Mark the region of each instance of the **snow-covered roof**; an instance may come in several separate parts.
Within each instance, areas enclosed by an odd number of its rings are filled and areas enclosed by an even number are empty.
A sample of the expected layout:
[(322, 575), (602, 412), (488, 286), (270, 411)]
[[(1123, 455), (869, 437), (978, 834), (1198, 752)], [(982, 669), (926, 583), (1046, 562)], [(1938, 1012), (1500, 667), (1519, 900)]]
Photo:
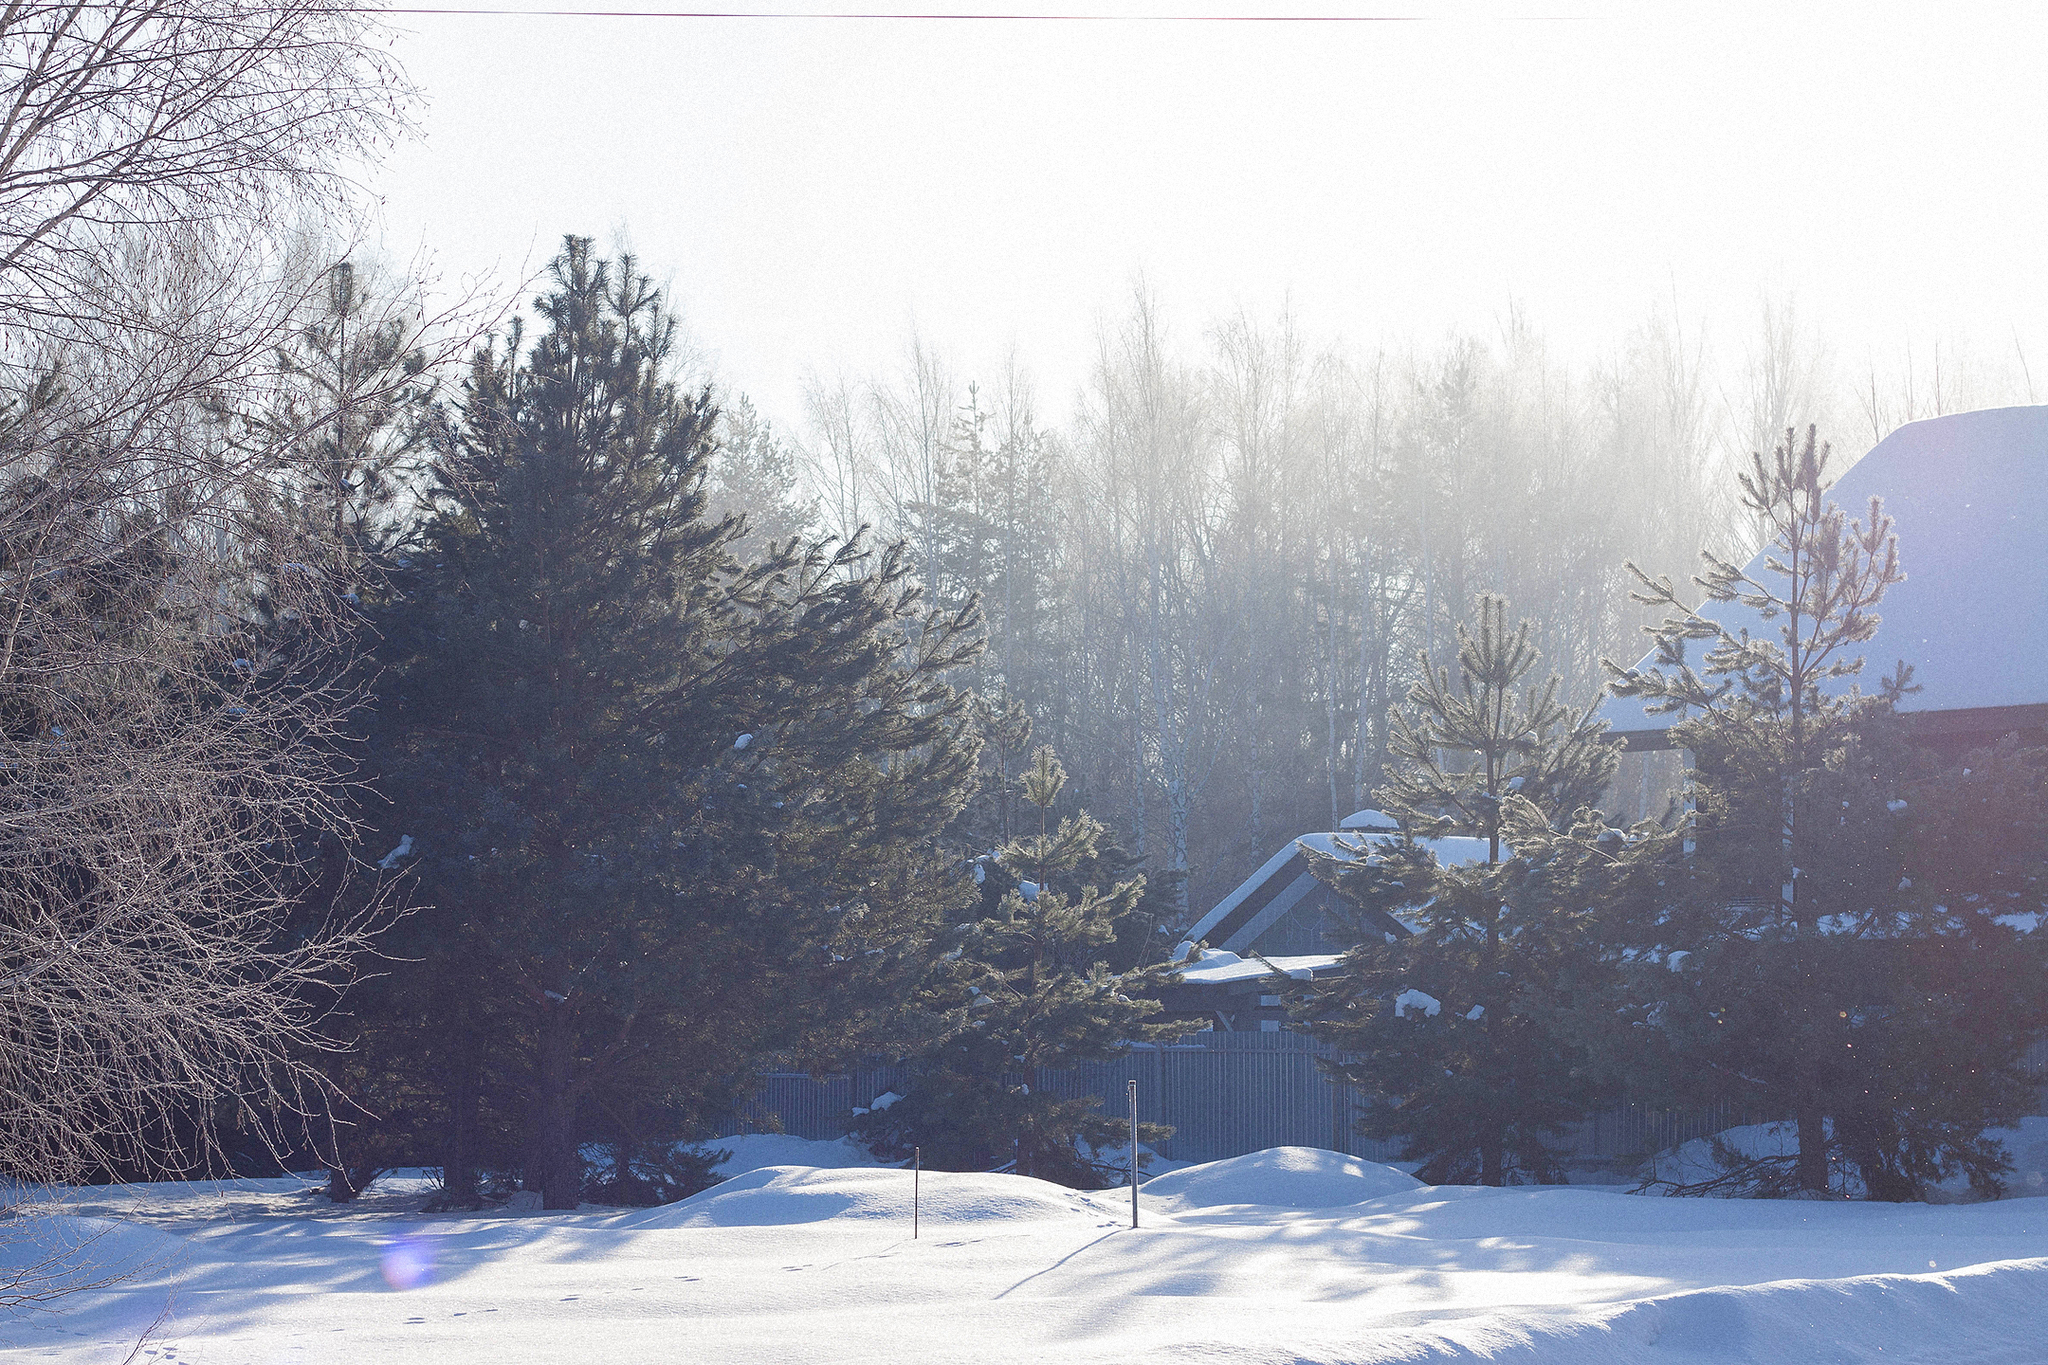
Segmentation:
[(1340, 823), (1340, 829), (1347, 831), (1365, 830), (1393, 832), (1398, 830), (1398, 823), (1391, 815), (1376, 809), (1366, 809), (1355, 812)]
[(1257, 890), (1284, 867), (1300, 855), (1295, 841), (1291, 840), (1222, 900), (1189, 931), (1186, 937), (1198, 942), (1227, 919)]
[[(1432, 852), (1443, 866), (1462, 866), (1485, 862), (1488, 856), (1488, 845), (1485, 839), (1462, 836), (1450, 836), (1441, 838), (1417, 840), (1418, 845)], [(1377, 838), (1378, 830), (1354, 830), (1334, 834), (1320, 833), (1300, 836), (1296, 843), (1348, 861), (1356, 856), (1350, 849), (1340, 846), (1338, 840), (1354, 845), (1364, 842), (1368, 848), (1393, 846), (1396, 838)], [(1512, 850), (1503, 844), (1502, 856), (1512, 856)]]
[(1210, 950), (1205, 953), (1199, 963), (1182, 969), (1183, 980), (1192, 984), (1215, 985), (1262, 977), (1274, 967), (1292, 977), (1307, 979), (1314, 970), (1335, 966), (1341, 958), (1335, 954), (1271, 957), (1263, 961), (1244, 958), (1232, 951)]
[[(2048, 555), (2041, 544), (2048, 525), (2048, 405), (1960, 413), (1909, 424), (1890, 434), (1843, 474), (1827, 496), (1853, 518), (1863, 519), (1873, 494), (1895, 520), (1905, 581), (1888, 591), (1878, 610), (1883, 624), (1866, 649), (1865, 692), (1901, 658), (1914, 666), (1921, 689), (1900, 708), (1915, 713), (2048, 705)], [(1646, 715), (1640, 700), (1609, 697), (1599, 711), (1617, 736), (1662, 734), (1680, 717)], [(1729, 602), (1705, 613), (1729, 627), (1773, 639), (1781, 622), (1765, 622), (1750, 608)], [(1760, 581), (1771, 582), (1760, 555), (1748, 568)], [(1707, 642), (1691, 643), (1695, 664)], [(1655, 663), (1647, 653), (1637, 667)]]
[[(1289, 841), (1188, 931), (1185, 938), (1202, 942), (1221, 931), (1224, 935), (1218, 948), (1233, 952), (1248, 952), (1259, 937), (1321, 884), (1307, 868), (1303, 850), (1309, 849), (1347, 861), (1359, 855), (1338, 843), (1367, 846), (1393, 842), (1371, 828), (1354, 828), (1346, 831), (1309, 833)], [(1485, 861), (1488, 855), (1486, 840), (1458, 836), (1417, 841), (1445, 865), (1462, 866)], [(1263, 897), (1263, 902), (1248, 913), (1249, 903)], [(1276, 891), (1269, 884), (1281, 883)], [(1510, 852), (1504, 845), (1503, 857)]]

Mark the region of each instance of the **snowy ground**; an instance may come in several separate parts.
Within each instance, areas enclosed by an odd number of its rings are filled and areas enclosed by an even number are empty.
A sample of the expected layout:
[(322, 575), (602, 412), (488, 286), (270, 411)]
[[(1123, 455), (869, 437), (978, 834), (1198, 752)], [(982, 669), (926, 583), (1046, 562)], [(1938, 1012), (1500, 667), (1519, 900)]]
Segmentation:
[(428, 1182), (412, 1176), (381, 1181), (358, 1210), (338, 1210), (291, 1181), (80, 1192), (65, 1217), (28, 1221), (39, 1237), (105, 1234), (91, 1249), (98, 1261), (136, 1273), (124, 1287), (75, 1299), (67, 1312), (0, 1328), (0, 1360), (119, 1361), (162, 1313), (144, 1359), (222, 1365), (238, 1362), (975, 1362), (1541, 1362), (1546, 1365), (1887, 1361), (2036, 1365), (2048, 1356), (2048, 1198), (1943, 1206), (1652, 1199), (1584, 1188), (1426, 1188), (1395, 1169), (1295, 1147), (1171, 1172), (1147, 1184), (1141, 1229), (1130, 1230), (1128, 1193), (1081, 1194), (1016, 1176), (923, 1174), (922, 1237), (910, 1240), (911, 1173), (879, 1167), (760, 1166), (684, 1203), (653, 1210), (426, 1218), (414, 1212)]
[[(1985, 1135), (2002, 1144), (2012, 1168), (2003, 1178), (2009, 1197), (2048, 1196), (2048, 1117), (2021, 1118), (2017, 1127), (1990, 1129)], [(1646, 1179), (1677, 1186), (1710, 1180), (1724, 1173), (1709, 1139), (1696, 1139), (1650, 1159), (1640, 1174)], [(1786, 1121), (1727, 1129), (1716, 1136), (1726, 1148), (1744, 1157), (1791, 1157), (1798, 1151), (1796, 1126)], [(1951, 1177), (1930, 1197), (1936, 1201), (1973, 1199), (1966, 1177)], [(1837, 1174), (1836, 1180), (1846, 1194), (1860, 1197), (1865, 1191), (1860, 1181)]]

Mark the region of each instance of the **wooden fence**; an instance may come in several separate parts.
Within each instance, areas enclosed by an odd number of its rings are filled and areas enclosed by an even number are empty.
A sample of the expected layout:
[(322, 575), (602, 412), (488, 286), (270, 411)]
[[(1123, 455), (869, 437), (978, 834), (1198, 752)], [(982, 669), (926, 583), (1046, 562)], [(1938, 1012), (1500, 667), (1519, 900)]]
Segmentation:
[[(1330, 1079), (1316, 1063), (1329, 1050), (1298, 1033), (1215, 1032), (1193, 1035), (1177, 1044), (1138, 1046), (1115, 1061), (1016, 1078), (1061, 1096), (1101, 1095), (1111, 1115), (1124, 1116), (1127, 1081), (1139, 1080), (1140, 1121), (1173, 1125), (1175, 1135), (1160, 1146), (1161, 1155), (1180, 1161), (1210, 1161), (1280, 1145), (1316, 1146), (1379, 1161), (1397, 1160), (1400, 1143), (1362, 1138), (1354, 1128), (1361, 1092)], [(776, 1129), (815, 1140), (844, 1135), (854, 1109), (888, 1092), (908, 1089), (906, 1074), (900, 1067), (879, 1066), (823, 1079), (800, 1073), (771, 1073), (735, 1120), (734, 1131)], [(1589, 1165), (1623, 1162), (1737, 1125), (1771, 1117), (1726, 1104), (1678, 1109), (1653, 1109), (1625, 1102), (1576, 1125), (1557, 1144), (1568, 1158)]]

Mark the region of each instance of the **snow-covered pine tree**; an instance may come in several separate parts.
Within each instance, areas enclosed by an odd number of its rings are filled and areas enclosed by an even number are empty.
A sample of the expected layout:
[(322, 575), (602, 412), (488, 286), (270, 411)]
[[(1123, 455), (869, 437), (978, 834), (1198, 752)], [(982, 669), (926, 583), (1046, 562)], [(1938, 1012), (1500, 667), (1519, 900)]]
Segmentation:
[[(1421, 660), (1423, 676), (1394, 720), (1392, 772), (1376, 797), (1401, 827), (1402, 837), (1340, 839), (1337, 857), (1310, 850), (1312, 870), (1355, 908), (1359, 939), (1332, 980), (1284, 985), (1298, 1027), (1356, 1057), (1331, 1069), (1372, 1096), (1358, 1126), (1372, 1136), (1407, 1138), (1406, 1158), (1422, 1162), (1424, 1179), (1490, 1184), (1558, 1178), (1544, 1138), (1589, 1111), (1601, 1094), (1563, 1022), (1575, 994), (1590, 990), (1606, 969), (1595, 932), (1598, 916), (1572, 880), (1508, 837), (1511, 830), (1546, 831), (1598, 819), (1589, 809), (1614, 771), (1616, 747), (1602, 738), (1605, 725), (1557, 700), (1558, 680), (1529, 684), (1539, 658), (1526, 623), (1510, 629), (1503, 600), (1482, 596), (1474, 629), (1458, 625), (1456, 674)], [(1423, 841), (1464, 838), (1484, 847), (1471, 862), (1445, 862)]]
[[(1105, 828), (1084, 811), (1051, 822), (1067, 774), (1049, 745), (1039, 747), (1021, 780), (1025, 800), (1038, 811), (1040, 832), (1007, 843), (984, 873), (1014, 878), (990, 915), (959, 928), (927, 987), (928, 1005), (951, 1021), (944, 1037), (912, 1063), (913, 1085), (904, 1099), (862, 1117), (856, 1130), (885, 1154), (908, 1155), (913, 1144), (922, 1148), (925, 1163), (944, 1169), (989, 1169), (1014, 1162), (1016, 1172), (1081, 1187), (1099, 1185), (1123, 1168), (1096, 1154), (1128, 1142), (1128, 1121), (1098, 1113), (1102, 1096), (1059, 1097), (1038, 1087), (1038, 1070), (1113, 1059), (1134, 1043), (1177, 1038), (1184, 1026), (1158, 1021), (1157, 989), (1177, 979), (1172, 965), (1155, 962), (1118, 973), (1105, 960), (1132, 919), (1144, 887), (1141, 875), (1117, 882), (1106, 891), (1075, 877), (1099, 858)], [(1172, 1130), (1141, 1124), (1141, 1140), (1157, 1142)]]
[[(1894, 706), (1913, 689), (1904, 661), (1867, 697), (1855, 686), (1886, 590), (1904, 579), (1892, 522), (1875, 498), (1860, 522), (1827, 500), (1829, 449), (1813, 430), (1793, 432), (1741, 476), (1743, 503), (1768, 536), (1762, 578), (1708, 553), (1695, 580), (1706, 601), (1689, 605), (1669, 580), (1638, 573), (1637, 601), (1664, 609), (1654, 663), (1639, 670), (1609, 664), (1616, 695), (1643, 698), (1650, 713), (1679, 713), (1671, 736), (1694, 755), (1688, 783), (1696, 848), (1685, 876), (1631, 911), (1637, 963), (1674, 962), (1680, 969), (1637, 972), (1638, 1003), (1698, 1097), (1717, 1090), (1795, 1120), (1799, 1151), (1781, 1186), (1815, 1195), (1831, 1188), (1831, 1155), (1845, 1156), (1876, 1198), (1908, 1198), (1957, 1171), (1988, 1189), (2001, 1164), (1980, 1140), (1984, 1127), (2021, 1112), (2020, 1054), (2042, 1018), (2037, 953), (1997, 916), (2013, 911), (1990, 868), (1935, 870), (1933, 848), (1956, 837), (1954, 806), (1969, 803), (1968, 784), (1931, 774), (1932, 761), (1909, 743)], [(1774, 639), (1731, 630), (1704, 613), (1710, 603), (1739, 603), (1775, 626)]]
[[(656, 1145), (723, 1111), (772, 1051), (802, 1064), (893, 1041), (892, 1019), (926, 968), (931, 938), (973, 895), (937, 842), (972, 787), (975, 756), (959, 695), (944, 680), (980, 647), (973, 612), (926, 612), (900, 549), (874, 555), (858, 544), (784, 545), (751, 566), (732, 557), (738, 522), (705, 517), (717, 416), (708, 392), (684, 393), (669, 375), (672, 322), (659, 292), (630, 258), (608, 263), (574, 237), (551, 265), (540, 336), (479, 353), (433, 464), (433, 513), (378, 616), (388, 667), (373, 745), (390, 805), (375, 846), (416, 871), (421, 909), (397, 952), (447, 1035), (445, 1087), (453, 1146), (500, 1127), (518, 1134), (504, 1160), (553, 1208), (573, 1207), (581, 1194), (580, 1143), (596, 1121)], [(475, 1150), (450, 1152), (451, 1185), (475, 1162)]]

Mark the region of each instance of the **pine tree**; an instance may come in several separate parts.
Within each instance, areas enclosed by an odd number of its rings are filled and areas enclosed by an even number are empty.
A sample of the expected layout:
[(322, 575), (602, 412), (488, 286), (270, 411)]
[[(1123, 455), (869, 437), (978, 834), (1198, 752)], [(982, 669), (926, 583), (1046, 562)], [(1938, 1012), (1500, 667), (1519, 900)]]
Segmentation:
[(610, 264), (574, 237), (551, 266), (539, 337), (480, 352), (433, 463), (433, 512), (379, 616), (391, 668), (374, 745), (391, 805), (381, 831), (417, 875), (413, 975), (443, 1027), (452, 1193), (459, 1199), (482, 1136), (495, 1126), (517, 1130), (516, 1166), (549, 1207), (573, 1207), (581, 1192), (580, 1141), (598, 1125), (657, 1147), (729, 1106), (771, 1051), (804, 1063), (888, 1040), (899, 1006), (925, 971), (932, 934), (972, 893), (936, 840), (971, 791), (975, 758), (959, 695), (943, 679), (979, 648), (974, 614), (925, 611), (900, 548), (874, 554), (858, 543), (782, 546), (748, 566), (730, 554), (740, 523), (704, 516), (718, 415), (708, 393), (683, 393), (666, 374), (674, 326), (660, 295), (629, 257)]
[[(1696, 1087), (1736, 1092), (1756, 1106), (1793, 1116), (1799, 1151), (1783, 1179), (1765, 1171), (1759, 1187), (1819, 1194), (1831, 1187), (1831, 1154), (1844, 1156), (1876, 1197), (1903, 1198), (1958, 1170), (1988, 1189), (1999, 1164), (1979, 1139), (1985, 1125), (2017, 1112), (2019, 1052), (2042, 1015), (2026, 946), (1997, 917), (2000, 900), (1992, 894), (1928, 894), (1927, 829), (1954, 827), (1948, 810), (1962, 792), (1911, 745), (1894, 708), (1914, 688), (1903, 660), (1871, 696), (1855, 687), (1886, 591), (1904, 579), (1892, 522), (1875, 498), (1859, 522), (1826, 499), (1829, 450), (1810, 426), (1802, 439), (1795, 431), (1740, 477), (1744, 505), (1769, 535), (1762, 578), (1709, 554), (1696, 581), (1707, 602), (1689, 606), (1670, 582), (1638, 573), (1637, 601), (1665, 609), (1653, 665), (1637, 670), (1610, 665), (1616, 695), (1643, 698), (1650, 713), (1680, 713), (1671, 736), (1695, 758), (1689, 780), (1695, 867), (1633, 911), (1637, 961), (1676, 963), (1680, 970), (1638, 972), (1638, 1003)], [(1731, 630), (1705, 614), (1708, 603), (1739, 603), (1775, 626), (1774, 639)], [(1687, 654), (1693, 641), (1705, 645), (1699, 669)]]
[[(1128, 926), (1144, 889), (1142, 876), (1118, 881), (1106, 891), (1076, 877), (1100, 856), (1105, 829), (1083, 810), (1052, 825), (1052, 812), (1067, 776), (1050, 746), (1040, 746), (1021, 780), (1024, 798), (1039, 813), (1039, 832), (1006, 843), (985, 873), (1013, 879), (989, 915), (958, 928), (927, 989), (930, 1008), (950, 1023), (942, 1039), (913, 1062), (913, 1088), (903, 1100), (864, 1117), (857, 1130), (885, 1154), (907, 1155), (915, 1144), (928, 1164), (951, 1169), (989, 1169), (1013, 1164), (1018, 1173), (1083, 1187), (1101, 1184), (1121, 1169), (1098, 1154), (1129, 1140), (1127, 1122), (1100, 1114), (1101, 1096), (1060, 1097), (1040, 1087), (1039, 1070), (1114, 1059), (1132, 1044), (1178, 1037), (1184, 1026), (1152, 1021), (1162, 1008), (1152, 995), (1176, 978), (1172, 966), (1156, 962), (1115, 973), (1105, 960)], [(1141, 1124), (1140, 1139), (1155, 1143), (1170, 1135), (1170, 1129)]]
[(744, 531), (729, 547), (737, 558), (748, 563), (765, 555), (770, 547), (808, 536), (818, 519), (816, 498), (804, 498), (796, 454), (743, 395), (720, 411), (722, 426), (709, 473), (710, 515), (714, 521), (733, 514), (744, 518)]
[[(1510, 631), (1504, 601), (1482, 596), (1475, 631), (1458, 626), (1457, 674), (1428, 665), (1394, 720), (1393, 770), (1376, 797), (1402, 828), (1401, 838), (1340, 840), (1336, 857), (1311, 851), (1312, 869), (1355, 908), (1360, 940), (1343, 958), (1341, 974), (1329, 981), (1285, 984), (1294, 1018), (1314, 1036), (1357, 1056), (1332, 1071), (1372, 1095), (1359, 1127), (1373, 1136), (1406, 1136), (1406, 1158), (1423, 1162), (1424, 1179), (1501, 1185), (1517, 1178), (1556, 1179), (1557, 1165), (1543, 1139), (1590, 1110), (1601, 1092), (1566, 1024), (1575, 993), (1592, 991), (1603, 971), (1594, 912), (1567, 857), (1571, 844), (1549, 836), (1599, 820), (1590, 808), (1615, 769), (1615, 747), (1601, 738), (1604, 724), (1557, 701), (1558, 679), (1531, 687), (1526, 680), (1539, 661), (1526, 622)], [(1484, 858), (1467, 864), (1446, 864), (1422, 841), (1467, 838), (1484, 845)]]
[(933, 502), (912, 505), (921, 543), (929, 545), (932, 558), (923, 571), (941, 605), (958, 605), (978, 596), (988, 627), (990, 645), (975, 669), (977, 689), (1000, 704), (1023, 703), (1036, 720), (1046, 718), (1056, 704), (1046, 662), (1036, 656), (1047, 645), (1059, 533), (1053, 454), (1019, 395), (1011, 393), (1007, 421), (983, 408), (979, 388), (970, 384), (968, 405), (957, 415)]
[(427, 439), (433, 383), (419, 339), (419, 319), (400, 287), (382, 282), (375, 273), (344, 259), (326, 269), (321, 311), (295, 328), (277, 350), (278, 385), (263, 411), (243, 414), (239, 423), (254, 441), (291, 450), (290, 463), (306, 475), (281, 490), (302, 520), (357, 567), (400, 534)]
[[(420, 342), (419, 317), (405, 287), (344, 259), (326, 269), (317, 311), (294, 327), (276, 349), (276, 380), (258, 405), (225, 421), (232, 435), (298, 475), (274, 481), (246, 520), (250, 533), (295, 538), (296, 573), (339, 583), (348, 603), (360, 606), (362, 589), (380, 572), (382, 552), (405, 535), (428, 438), (434, 386)], [(352, 1201), (382, 1168), (402, 1162), (417, 1145), (419, 1085), (404, 1063), (420, 1045), (418, 1023), (384, 972), (372, 969), (325, 1018), (325, 1047), (311, 1059), (332, 1082), (304, 1142), (329, 1171), (329, 1196), (336, 1202)], [(301, 853), (311, 875), (300, 896), (308, 919), (316, 920), (340, 905), (362, 908), (377, 903), (382, 879), (366, 872), (346, 838), (328, 832)], [(250, 629), (275, 642), (300, 630), (290, 594), (258, 582)], [(354, 761), (357, 746), (342, 749)]]
[(1900, 871), (1898, 912), (1863, 952), (1864, 981), (1882, 981), (1886, 994), (1856, 1013), (1861, 1091), (1838, 1126), (1844, 1152), (1875, 1197), (1918, 1198), (1935, 1183), (1960, 1172), (1981, 1192), (1997, 1193), (2009, 1162), (1983, 1135), (1984, 1127), (2011, 1123), (2034, 1107), (2039, 1081), (2025, 1067), (2028, 1051), (2048, 1024), (2048, 817), (2048, 748), (2026, 749), (2009, 736), (1903, 785), (1900, 811), (1887, 802)]
[(1013, 699), (1006, 701), (976, 693), (971, 708), (976, 729), (981, 739), (980, 760), (981, 779), (976, 795), (955, 825), (954, 835), (969, 848), (991, 854), (1017, 834), (1016, 824), (1022, 814), (1016, 773), (1023, 770), (1032, 747), (1033, 723), (1024, 705)]

